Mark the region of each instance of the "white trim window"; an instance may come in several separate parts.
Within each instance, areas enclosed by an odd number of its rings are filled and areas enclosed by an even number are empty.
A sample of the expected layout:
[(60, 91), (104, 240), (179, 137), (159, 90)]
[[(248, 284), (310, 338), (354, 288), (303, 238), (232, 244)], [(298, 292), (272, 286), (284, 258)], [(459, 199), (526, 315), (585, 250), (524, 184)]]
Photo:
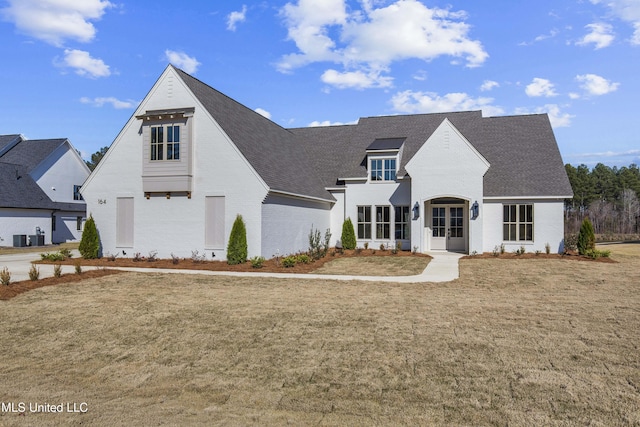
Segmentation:
[(533, 241), (533, 231), (534, 221), (533, 204), (505, 204), (503, 207), (503, 241)]
[(151, 135), (150, 140), (150, 161), (175, 160), (180, 160), (180, 126), (175, 124), (170, 124), (166, 125), (151, 126), (150, 131)]
[(396, 165), (397, 163), (396, 158), (370, 158), (370, 181), (395, 181), (396, 177)]

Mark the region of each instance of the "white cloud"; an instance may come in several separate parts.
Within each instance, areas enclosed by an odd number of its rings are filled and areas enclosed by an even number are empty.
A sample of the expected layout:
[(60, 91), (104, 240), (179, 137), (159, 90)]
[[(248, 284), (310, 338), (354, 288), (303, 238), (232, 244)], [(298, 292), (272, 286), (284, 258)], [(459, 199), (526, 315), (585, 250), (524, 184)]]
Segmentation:
[(101, 59), (92, 58), (88, 52), (74, 49), (65, 49), (64, 54), (64, 59), (61, 65), (75, 69), (76, 74), (93, 78), (107, 77), (111, 74), (110, 67), (104, 63)]
[(491, 80), (485, 80), (481, 86), (480, 89), (482, 91), (489, 91), (495, 88), (500, 86), (499, 83)]
[(525, 108), (517, 108), (514, 114), (548, 114), (551, 125), (554, 128), (565, 127), (569, 127), (571, 124), (571, 119), (576, 116), (561, 112), (560, 107), (556, 104), (547, 104), (542, 107), (538, 107), (532, 110)]
[(95, 37), (96, 29), (90, 21), (99, 20), (108, 8), (114, 5), (107, 0), (84, 0), (80, 1), (66, 0), (8, 0), (9, 6), (0, 11), (6, 20), (13, 22), (18, 30), (23, 33), (59, 47), (63, 46), (66, 39), (82, 42), (90, 42)]
[(391, 102), (395, 111), (402, 113), (411, 113), (409, 114), (422, 113), (451, 112), (456, 111), (482, 110), (485, 116), (493, 116), (503, 114), (504, 110), (500, 107), (491, 105), (494, 99), (485, 97), (473, 98), (465, 93), (449, 93), (443, 96), (437, 94), (432, 92), (416, 92), (408, 90), (396, 94), (392, 97)]
[(246, 18), (247, 6), (243, 5), (241, 11), (235, 11), (230, 13), (227, 17), (227, 29), (231, 31), (235, 31), (237, 23), (244, 22)]
[(264, 117), (268, 119), (271, 119), (271, 113), (261, 108), (256, 108), (255, 111), (256, 112)]
[(308, 127), (318, 127), (335, 126), (350, 125), (357, 124), (358, 120), (355, 120), (355, 121), (343, 123), (343, 122), (320, 121), (314, 121), (309, 124)]
[(552, 97), (558, 95), (555, 91), (553, 83), (546, 79), (538, 78), (534, 78), (532, 82), (526, 86), (525, 91), (526, 94), (531, 97)]
[[(604, 2), (605, 6), (609, 8), (613, 15), (624, 21), (631, 23), (634, 29), (634, 32), (630, 40), (631, 45), (640, 45), (640, 3), (636, 0), (608, 0)], [(592, 0), (590, 1), (595, 4), (604, 3), (599, 0)]]
[(633, 150), (629, 150), (621, 152), (616, 152), (610, 151), (594, 153), (586, 153), (576, 154), (572, 157), (631, 157), (640, 155), (640, 150), (636, 149), (631, 149)]
[(195, 57), (189, 57), (186, 53), (169, 50), (165, 50), (165, 55), (166, 59), (172, 64), (189, 74), (194, 74), (197, 70), (200, 64)]
[(379, 72), (372, 71), (367, 73), (361, 71), (339, 72), (330, 68), (322, 74), (321, 79), (324, 83), (334, 86), (340, 89), (349, 88), (363, 89), (368, 88), (378, 88), (391, 87), (393, 82), (393, 77), (381, 76)]
[(591, 95), (595, 96), (604, 95), (615, 91), (619, 88), (619, 83), (614, 83), (600, 76), (593, 74), (585, 74), (576, 76), (576, 81), (581, 83), (580, 87), (586, 91), (587, 95)]
[(80, 99), (80, 102), (84, 104), (88, 104), (92, 105), (96, 107), (102, 107), (106, 104), (110, 104), (113, 108), (118, 109), (131, 109), (136, 107), (139, 103), (138, 101), (130, 100), (123, 101), (118, 99), (114, 97), (99, 97), (91, 99), (92, 98), (84, 97)]
[(594, 44), (596, 50), (607, 47), (612, 43), (615, 38), (613, 34), (613, 29), (611, 25), (604, 23), (595, 23), (584, 26), (591, 31), (575, 44), (582, 45)]
[[(482, 65), (488, 56), (481, 43), (468, 37), (470, 26), (464, 22), (466, 15), (462, 12), (453, 12), (447, 9), (429, 8), (417, 0), (398, 0), (385, 7), (375, 7), (381, 2), (369, 0), (360, 2), (362, 9), (347, 8), (345, 0), (327, 0), (322, 2), (311, 0), (299, 0), (295, 3), (287, 3), (281, 12), (288, 30), (288, 38), (295, 42), (298, 52), (283, 56), (277, 66), (280, 72), (288, 72), (311, 63), (320, 62), (332, 62), (343, 66), (344, 70), (325, 73), (324, 78), (333, 79), (338, 87), (364, 87), (360, 84), (344, 85), (345, 80), (356, 78), (360, 81), (382, 70), (387, 70), (392, 62), (415, 58), (429, 61), (444, 56), (465, 60), (468, 67), (476, 67)], [(388, 80), (377, 81), (369, 87), (388, 87)]]

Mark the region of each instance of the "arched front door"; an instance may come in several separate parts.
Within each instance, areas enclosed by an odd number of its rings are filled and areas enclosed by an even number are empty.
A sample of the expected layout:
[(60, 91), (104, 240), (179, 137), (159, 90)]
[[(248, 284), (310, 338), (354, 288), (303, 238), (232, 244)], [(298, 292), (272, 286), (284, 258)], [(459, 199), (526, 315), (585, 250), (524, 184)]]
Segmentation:
[(430, 239), (430, 245), (431, 250), (442, 250), (458, 252), (466, 252), (468, 233), (468, 215), (467, 202), (460, 199), (439, 198), (441, 199), (434, 199), (429, 202), (427, 211), (429, 214), (426, 219), (426, 231)]

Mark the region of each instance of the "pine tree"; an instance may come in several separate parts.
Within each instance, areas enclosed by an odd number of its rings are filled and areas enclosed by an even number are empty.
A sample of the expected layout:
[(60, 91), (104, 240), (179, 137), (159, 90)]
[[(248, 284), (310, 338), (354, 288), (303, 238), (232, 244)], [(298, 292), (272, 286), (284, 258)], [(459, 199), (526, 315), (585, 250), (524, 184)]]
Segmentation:
[(589, 218), (585, 218), (582, 223), (578, 237), (577, 247), (580, 255), (585, 255), (589, 251), (595, 249), (595, 235), (593, 226)]
[(79, 247), (79, 251), (84, 259), (93, 259), (98, 258), (100, 246), (100, 241), (98, 231), (96, 227), (95, 222), (91, 214), (86, 222)]
[(238, 214), (232, 228), (227, 248), (227, 261), (229, 265), (234, 265), (244, 263), (246, 262), (248, 254), (246, 232), (246, 228), (242, 216)]
[(341, 239), (343, 248), (346, 249), (356, 249), (356, 239), (354, 227), (350, 217), (343, 222)]

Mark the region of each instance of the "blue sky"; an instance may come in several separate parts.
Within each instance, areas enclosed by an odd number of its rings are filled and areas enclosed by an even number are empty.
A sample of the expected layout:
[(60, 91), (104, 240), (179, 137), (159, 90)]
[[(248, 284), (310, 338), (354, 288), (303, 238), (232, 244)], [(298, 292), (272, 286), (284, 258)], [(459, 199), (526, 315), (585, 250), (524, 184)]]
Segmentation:
[(285, 127), (354, 123), (358, 117), (482, 109), (486, 116), (548, 112), (565, 163), (594, 165), (599, 162), (621, 166), (640, 162), (640, 0), (564, 0), (525, 2), (497, 0), (489, 3), (475, 0), (428, 1), (408, 0), (370, 0), (214, 1), (0, 0), (0, 41), (2, 92), (0, 107), (0, 134), (20, 133), (31, 139), (67, 137), (86, 156), (111, 143), (169, 62)]

